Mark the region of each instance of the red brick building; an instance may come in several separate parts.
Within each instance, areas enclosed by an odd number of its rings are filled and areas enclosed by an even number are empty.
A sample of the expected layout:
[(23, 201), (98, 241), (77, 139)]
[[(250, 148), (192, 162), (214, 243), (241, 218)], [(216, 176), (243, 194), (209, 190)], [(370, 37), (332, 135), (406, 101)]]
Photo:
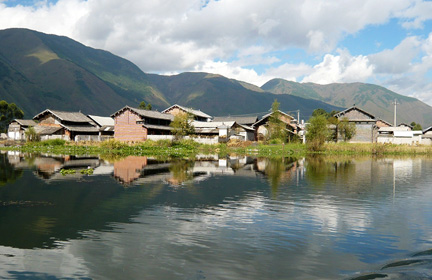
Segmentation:
[(174, 117), (174, 115), (157, 112), (158, 111), (144, 110), (126, 106), (110, 116), (114, 119), (114, 138), (117, 140), (135, 142), (144, 141), (148, 139), (148, 135), (171, 135), (171, 127), (169, 126)]

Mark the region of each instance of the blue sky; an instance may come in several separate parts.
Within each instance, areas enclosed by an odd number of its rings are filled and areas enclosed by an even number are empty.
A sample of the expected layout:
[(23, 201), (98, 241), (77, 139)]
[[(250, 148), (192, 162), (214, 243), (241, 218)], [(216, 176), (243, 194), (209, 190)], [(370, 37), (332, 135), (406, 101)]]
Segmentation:
[(432, 105), (432, 2), (417, 0), (343, 0), (337, 1), (323, 0), (164, 0), (131, 1), (127, 0), (58, 0), (54, 1), (14, 0), (0, 0), (0, 29), (15, 27), (24, 27), (47, 33), (67, 36), (91, 47), (103, 49), (130, 60), (147, 73), (174, 74), (189, 71), (209, 72), (244, 81), (260, 86), (272, 78), (280, 78), (300, 82), (313, 82), (322, 84), (354, 82), (370, 82), (386, 87), (400, 94), (415, 97)]

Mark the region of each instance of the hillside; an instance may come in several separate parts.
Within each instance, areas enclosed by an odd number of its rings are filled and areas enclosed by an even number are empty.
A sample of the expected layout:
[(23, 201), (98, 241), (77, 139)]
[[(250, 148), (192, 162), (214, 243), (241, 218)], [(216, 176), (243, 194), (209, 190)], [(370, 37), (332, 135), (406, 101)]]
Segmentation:
[(397, 107), (397, 122), (411, 123), (413, 121), (420, 123), (425, 127), (432, 125), (432, 107), (416, 99), (398, 94), (383, 87), (371, 84), (358, 83), (338, 84), (321, 85), (312, 83), (299, 83), (288, 81), (281, 79), (273, 79), (265, 84), (261, 87), (264, 91), (268, 91), (282, 96), (285, 95), (296, 96), (318, 100), (337, 106), (346, 108), (352, 106), (353, 104), (393, 124), (394, 111), (394, 107), (393, 103), (395, 98), (399, 104)]
[(320, 101), (307, 99), (288, 95), (277, 95), (264, 92), (258, 88), (254, 90), (253, 86), (248, 84), (224, 77), (219, 75), (204, 73), (184, 73), (173, 76), (149, 75), (149, 79), (160, 91), (164, 93), (168, 100), (173, 104), (177, 103), (186, 106), (198, 109), (215, 116), (247, 114), (261, 112), (267, 112), (276, 98), (280, 104), (280, 109), (286, 111), (300, 110), (301, 114), (301, 118), (306, 119), (310, 116), (313, 110), (317, 108), (324, 108), (328, 110), (340, 109), (340, 107), (333, 106)]
[(68, 38), (45, 34), (25, 29), (9, 29), (0, 31), (0, 98), (10, 102), (14, 102), (23, 109), (28, 118), (49, 107), (61, 110), (79, 110), (101, 114), (109, 115), (125, 104), (137, 104), (144, 99), (160, 107), (169, 105), (162, 95), (149, 85), (145, 75), (140, 69), (130, 62), (107, 52), (90, 48)]
[(153, 104), (153, 108), (161, 110), (175, 103), (199, 109), (213, 115), (240, 114), (263, 112), (268, 110), (276, 97), (280, 101), (282, 110), (301, 110), (302, 118), (307, 118), (316, 107), (332, 110), (336, 107), (314, 100), (308, 100), (295, 96), (280, 96), (264, 92), (258, 87), (246, 83), (207, 73), (185, 73), (173, 76), (164, 76), (145, 73), (132, 63), (108, 52), (87, 47), (66, 37), (45, 34), (27, 29), (0, 30), (0, 99), (15, 103), (24, 110), (27, 119), (47, 108), (62, 110), (79, 110), (88, 114), (110, 115), (125, 105), (136, 106), (142, 101)]

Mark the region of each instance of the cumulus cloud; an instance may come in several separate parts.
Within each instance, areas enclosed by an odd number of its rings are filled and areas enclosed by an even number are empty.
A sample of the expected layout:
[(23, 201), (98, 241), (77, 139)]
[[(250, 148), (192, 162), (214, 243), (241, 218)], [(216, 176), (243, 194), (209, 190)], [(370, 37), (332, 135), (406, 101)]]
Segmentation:
[(421, 43), (417, 37), (409, 37), (404, 40), (397, 46), (393, 49), (389, 50), (385, 50), (379, 53), (369, 56), (370, 61), (376, 66), (376, 72), (379, 73), (397, 74), (402, 73), (409, 71), (411, 67), (412, 61), (418, 54), (420, 50)]
[(333, 55), (329, 54), (325, 55), (322, 62), (314, 66), (312, 73), (304, 78), (301, 82), (313, 82), (323, 84), (342, 82), (354, 82), (365, 81), (373, 75), (374, 66), (370, 64), (369, 59), (365, 56), (360, 55), (358, 56), (351, 56), (347, 50), (339, 50), (339, 55)]
[[(0, 4), (0, 28), (15, 27), (26, 27), (45, 32), (69, 36), (93, 47), (102, 48), (132, 60), (145, 71), (179, 71), (192, 69), (198, 64), (210, 60), (228, 60), (241, 49), (257, 46), (262, 46), (268, 50), (280, 50), (292, 47), (305, 48), (314, 53), (326, 53), (335, 48), (339, 39), (347, 33), (355, 33), (370, 24), (386, 22), (395, 12), (411, 6), (408, 0), (398, 1), (384, 0), (379, 2), (372, 0), (362, 0), (333, 2), (312, 0), (297, 0), (293, 1), (277, 0), (262, 1), (258, 0), (208, 0), (127, 1), (113, 0), (60, 0), (54, 4), (47, 3), (43, 5), (31, 7), (8, 7), (4, 4)], [(275, 59), (260, 62), (273, 64)]]

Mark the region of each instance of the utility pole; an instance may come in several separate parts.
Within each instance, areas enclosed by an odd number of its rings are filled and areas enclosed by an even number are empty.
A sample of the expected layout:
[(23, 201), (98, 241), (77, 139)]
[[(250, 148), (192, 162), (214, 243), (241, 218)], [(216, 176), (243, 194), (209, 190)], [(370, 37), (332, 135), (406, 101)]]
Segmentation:
[(397, 125), (396, 121), (397, 109), (397, 105), (399, 105), (399, 104), (396, 99), (395, 99), (393, 103), (394, 107), (394, 127), (398, 126)]
[(297, 110), (297, 116), (298, 126), (300, 123), (300, 110)]

